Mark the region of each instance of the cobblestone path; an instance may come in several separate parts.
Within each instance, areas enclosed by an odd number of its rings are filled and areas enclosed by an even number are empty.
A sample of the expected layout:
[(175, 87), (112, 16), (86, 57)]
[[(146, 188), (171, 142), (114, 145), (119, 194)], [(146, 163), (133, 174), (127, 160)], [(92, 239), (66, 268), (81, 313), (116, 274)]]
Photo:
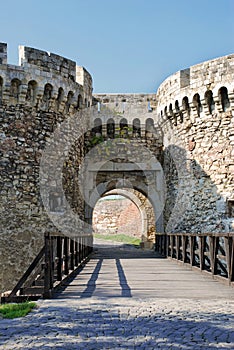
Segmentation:
[[(12, 320), (0, 319), (0, 349), (38, 349), (42, 350), (51, 349), (94, 349), (203, 349), (234, 349), (234, 290), (219, 284), (213, 284), (212, 279), (208, 282), (197, 279), (197, 296), (193, 287), (190, 292), (187, 287), (187, 295), (181, 298), (177, 293), (176, 284), (172, 284), (175, 294), (163, 291), (155, 295), (157, 283), (163, 283), (162, 279), (152, 278), (155, 272), (151, 270), (151, 286), (149, 279), (138, 277), (139, 291), (136, 287), (136, 271), (143, 273), (142, 267), (147, 266), (151, 253), (143, 252), (141, 259), (134, 259), (136, 252), (112, 247), (112, 255), (108, 254), (108, 249), (100, 249), (83, 271), (80, 276), (82, 283), (78, 286), (79, 275), (72, 282), (73, 286), (64, 290), (53, 300), (38, 300), (38, 307), (26, 317)], [(176, 266), (174, 273), (178, 279), (180, 268), (183, 276), (183, 268), (174, 263), (170, 262), (171, 266)], [(208, 291), (201, 290), (203, 282), (210, 283), (210, 297)], [(212, 292), (215, 287), (218, 292), (223, 289), (223, 297), (220, 292), (218, 298)], [(118, 289), (113, 293), (118, 274), (119, 284)], [(97, 265), (101, 258), (103, 270)], [(148, 292), (145, 296), (143, 292), (144, 287)], [(113, 263), (111, 259), (115, 259), (115, 270)], [(111, 271), (113, 281), (109, 280)], [(172, 268), (169, 274), (174, 274)], [(100, 286), (97, 285), (100, 277)], [(194, 276), (200, 276), (196, 272)], [(128, 295), (122, 292), (126, 290)], [(154, 259), (156, 265), (158, 260)], [(109, 281), (110, 285), (105, 286)], [(110, 259), (108, 264), (106, 259)], [(83, 283), (87, 279), (86, 285)], [(164, 281), (169, 285), (169, 281)], [(149, 292), (152, 287), (151, 295)]]

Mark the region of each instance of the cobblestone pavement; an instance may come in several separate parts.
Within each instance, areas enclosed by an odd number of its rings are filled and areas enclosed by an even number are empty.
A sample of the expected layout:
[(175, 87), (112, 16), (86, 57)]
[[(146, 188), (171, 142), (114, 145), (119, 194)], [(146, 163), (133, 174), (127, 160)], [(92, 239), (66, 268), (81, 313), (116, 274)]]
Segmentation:
[[(233, 290), (225, 288), (221, 285), (207, 281), (195, 276), (196, 282), (191, 290), (188, 287), (184, 298), (180, 297), (181, 282), (179, 278), (190, 272), (181, 270), (182, 276), (178, 266), (171, 263), (163, 270), (160, 259), (155, 272), (151, 270), (151, 279), (139, 280), (139, 270), (142, 276), (146, 265), (150, 261), (149, 269), (153, 266), (150, 259), (151, 253), (144, 252), (140, 260), (135, 259), (135, 251), (129, 252), (124, 248), (119, 255), (118, 247), (111, 251), (106, 250), (102, 253), (101, 248), (80, 275), (64, 290), (54, 300), (39, 300), (36, 308), (26, 317), (12, 320), (0, 319), (0, 349), (12, 350), (17, 349), (45, 350), (52, 349), (85, 349), (89, 350), (108, 349), (204, 349), (234, 349), (234, 305)], [(167, 280), (166, 270), (174, 266), (169, 275), (171, 281), (173, 274), (178, 281), (177, 289), (172, 293), (168, 293), (167, 289), (156, 290), (157, 286), (165, 286), (164, 281), (159, 282), (162, 278)], [(99, 262), (100, 258), (104, 259), (102, 268), (97, 270), (96, 262)], [(111, 255), (119, 264), (111, 264), (111, 260), (104, 260)], [(172, 285), (166, 281), (167, 288), (176, 286), (175, 280)], [(192, 282), (187, 279), (182, 283), (183, 287)], [(123, 259), (130, 254), (133, 254), (132, 259)], [(137, 292), (137, 288), (142, 283), (141, 290)], [(146, 289), (152, 292), (144, 295)], [(138, 284), (135, 276), (137, 270)], [(195, 284), (198, 288), (196, 296)], [(84, 292), (79, 293), (82, 287)], [(130, 289), (131, 293), (125, 293)], [(121, 263), (122, 267), (117, 266)]]
[(24, 318), (11, 320), (0, 320), (0, 349), (20, 349), (88, 349), (172, 349), (234, 349), (234, 336), (233, 332), (234, 320), (234, 302), (215, 300), (211, 301), (201, 300), (161, 299), (146, 300), (125, 298), (114, 298), (110, 300), (94, 298), (76, 300), (67, 300), (61, 299), (45, 301), (39, 301), (37, 309)]

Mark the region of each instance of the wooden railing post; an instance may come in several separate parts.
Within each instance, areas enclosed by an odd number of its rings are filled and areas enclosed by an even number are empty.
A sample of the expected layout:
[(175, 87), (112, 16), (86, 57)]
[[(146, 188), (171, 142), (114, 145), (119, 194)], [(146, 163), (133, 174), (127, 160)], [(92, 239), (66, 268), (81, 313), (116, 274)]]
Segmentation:
[(190, 236), (189, 238), (190, 242), (190, 265), (193, 266), (194, 264), (194, 236)]
[(83, 236), (81, 236), (80, 240), (81, 244), (81, 248), (80, 246), (81, 252), (81, 261), (83, 261), (84, 257), (84, 251), (83, 240)]
[(217, 257), (219, 246), (219, 237), (214, 237), (214, 249), (213, 253), (214, 255), (213, 257), (214, 261), (213, 266), (214, 264), (214, 269), (213, 274), (216, 275), (218, 270), (218, 261)]
[(80, 265), (81, 261), (81, 238), (79, 235), (78, 242), (78, 262)]
[(51, 240), (50, 235), (51, 234), (47, 233), (45, 235), (45, 262), (44, 281), (44, 289), (43, 298), (51, 298), (53, 289), (53, 276), (51, 275), (52, 269), (52, 265), (51, 246)]
[(184, 264), (186, 261), (186, 237), (183, 233), (182, 238), (182, 260)]
[(64, 263), (64, 274), (67, 275), (69, 274), (69, 260), (68, 245), (68, 239), (69, 241), (68, 237), (65, 237), (64, 240), (64, 259), (63, 257)]
[(91, 233), (89, 240), (89, 253), (91, 254), (93, 251), (93, 236)]
[(168, 237), (166, 233), (165, 234), (161, 233), (156, 233), (155, 236), (155, 251), (157, 252), (164, 257), (166, 257), (168, 253), (168, 249), (167, 244)]
[(215, 238), (211, 236), (208, 237), (209, 243), (209, 247), (210, 263), (210, 267), (212, 275), (214, 275), (214, 266), (215, 250)]
[(179, 242), (179, 237), (177, 234), (175, 237), (175, 245), (176, 249), (175, 256), (176, 254), (176, 259), (179, 260), (179, 249), (180, 251)]
[(169, 239), (168, 250), (168, 257), (169, 255), (172, 259), (173, 246), (173, 242), (172, 244), (173, 239), (172, 241), (172, 235), (169, 235)]
[(82, 248), (83, 252), (83, 259), (81, 260), (84, 260), (85, 256), (85, 238), (83, 235), (82, 240), (82, 246), (83, 250)]
[(87, 238), (85, 235), (83, 239), (84, 239), (84, 259), (86, 257), (87, 251)]
[(234, 255), (234, 237), (230, 235), (224, 237), (225, 243), (225, 247), (227, 263), (227, 268), (229, 284), (231, 284), (234, 279), (233, 263)]
[(158, 244), (159, 242), (158, 248), (158, 252), (161, 254), (163, 254), (163, 250), (164, 246), (163, 248), (164, 243), (163, 239), (163, 235), (159, 235), (158, 238)]
[(72, 239), (70, 239), (70, 269), (73, 270), (74, 270), (74, 240)]
[(200, 270), (203, 270), (204, 268), (204, 250), (205, 240), (205, 236), (199, 236), (199, 254), (200, 266)]
[(79, 259), (78, 244), (77, 239), (75, 242), (75, 246), (74, 250), (76, 250), (74, 252), (75, 262), (74, 262), (76, 267), (77, 265), (78, 267)]
[(168, 251), (169, 247), (168, 249), (169, 245), (169, 237), (166, 233), (165, 238), (165, 246), (164, 244), (165, 250), (165, 256), (168, 256)]
[(62, 280), (62, 238), (61, 236), (57, 236), (57, 280), (60, 281)]
[(155, 251), (159, 253), (161, 253), (160, 250), (161, 240), (161, 236), (156, 234), (155, 235)]

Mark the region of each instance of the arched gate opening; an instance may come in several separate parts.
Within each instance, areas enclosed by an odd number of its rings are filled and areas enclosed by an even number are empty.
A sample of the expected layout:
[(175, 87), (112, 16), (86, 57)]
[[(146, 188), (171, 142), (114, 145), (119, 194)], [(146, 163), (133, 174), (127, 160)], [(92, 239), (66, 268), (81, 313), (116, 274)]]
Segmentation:
[(144, 248), (152, 248), (154, 244), (156, 231), (154, 209), (148, 198), (142, 193), (137, 190), (130, 188), (118, 188), (106, 192), (97, 202), (93, 211), (92, 222), (93, 228), (95, 233), (104, 234), (123, 234), (132, 237), (140, 238), (141, 244)]

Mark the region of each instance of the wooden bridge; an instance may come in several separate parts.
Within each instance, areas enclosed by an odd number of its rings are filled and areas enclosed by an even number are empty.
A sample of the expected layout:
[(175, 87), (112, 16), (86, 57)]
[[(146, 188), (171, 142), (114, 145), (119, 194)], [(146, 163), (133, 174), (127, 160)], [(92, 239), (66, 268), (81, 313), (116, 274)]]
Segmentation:
[(155, 251), (146, 251), (127, 245), (96, 244), (93, 248), (89, 237), (81, 236), (75, 239), (58, 235), (45, 234), (45, 245), (10, 294), (1, 298), (2, 303), (15, 301), (36, 300), (41, 297), (46, 298), (58, 297), (67, 298), (85, 298), (94, 296), (103, 297), (146, 297), (215, 298), (234, 298), (234, 292), (234, 262), (234, 233), (216, 233), (198, 234), (179, 233), (175, 234), (162, 234), (156, 235)]

